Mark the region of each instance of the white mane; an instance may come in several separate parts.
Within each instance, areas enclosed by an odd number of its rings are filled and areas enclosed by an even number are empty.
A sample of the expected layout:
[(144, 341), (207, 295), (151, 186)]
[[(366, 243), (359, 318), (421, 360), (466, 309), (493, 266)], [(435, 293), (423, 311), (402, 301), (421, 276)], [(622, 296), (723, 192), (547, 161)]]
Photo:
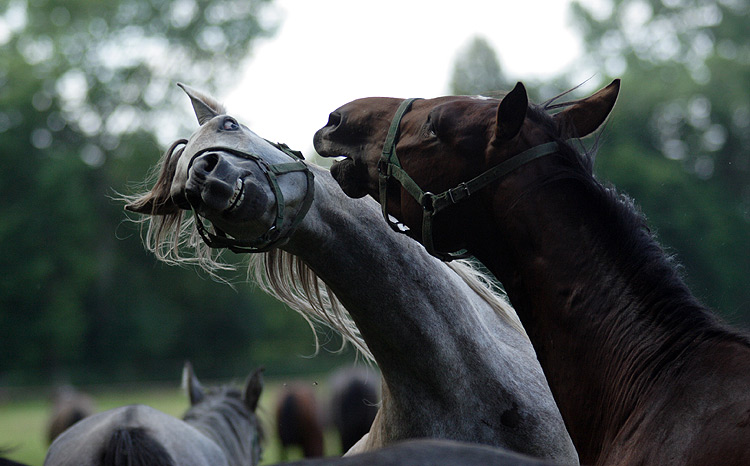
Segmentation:
[[(296, 311), (308, 322), (315, 336), (316, 348), (320, 347), (315, 325), (322, 325), (333, 329), (341, 335), (345, 343), (351, 343), (369, 362), (374, 359), (353, 320), (330, 288), (298, 257), (284, 251), (276, 249), (268, 252), (247, 255), (248, 268), (246, 277), (264, 291)], [(160, 260), (172, 265), (197, 265), (216, 279), (227, 281), (219, 276), (222, 272), (236, 270), (238, 265), (222, 260), (222, 251), (209, 248), (200, 237), (195, 226), (194, 214), (181, 212), (177, 218), (158, 216), (148, 216), (140, 220), (149, 224), (144, 240), (145, 246)], [(522, 335), (526, 333), (515, 311), (508, 302), (504, 294), (497, 290), (489, 278), (468, 261), (453, 261), (447, 265), (502, 318)]]

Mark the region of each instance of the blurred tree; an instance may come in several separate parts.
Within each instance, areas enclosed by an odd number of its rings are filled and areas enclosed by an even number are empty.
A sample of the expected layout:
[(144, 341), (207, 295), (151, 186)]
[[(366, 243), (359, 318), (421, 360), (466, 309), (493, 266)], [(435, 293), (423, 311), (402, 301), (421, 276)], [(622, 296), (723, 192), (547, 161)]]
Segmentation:
[(587, 51), (587, 66), (599, 73), (602, 83), (614, 77), (623, 77), (622, 92), (605, 134), (597, 166), (598, 173), (633, 196), (639, 203), (662, 239), (677, 255), (696, 294), (731, 320), (750, 325), (750, 290), (746, 285), (750, 272), (750, 174), (750, 41), (750, 29), (746, 27), (750, 6), (747, 2), (730, 0), (711, 2), (699, 0), (610, 0), (593, 4), (573, 3), (573, 15), (582, 30)]
[[(573, 94), (591, 90), (618, 76), (624, 79), (620, 97), (602, 137), (596, 168), (598, 174), (635, 198), (661, 240), (684, 267), (686, 278), (697, 296), (733, 322), (750, 326), (750, 289), (745, 285), (750, 274), (750, 176), (750, 87), (750, 28), (745, 27), (750, 3), (732, 0), (709, 2), (698, 0), (606, 0), (572, 4), (573, 15), (582, 31), (587, 52), (583, 63), (567, 74), (544, 83), (525, 82), (534, 101), (540, 102), (581, 83), (575, 81), (582, 74), (595, 77)], [(509, 88), (490, 46), (479, 39), (455, 63), (452, 94), (473, 94), (489, 88), (484, 84), (471, 88), (472, 81), (483, 82), (487, 73), (494, 73), (498, 88)]]
[(611, 0), (600, 4), (596, 10), (574, 2), (575, 16), (580, 24), (589, 53), (589, 62), (602, 64), (596, 68), (608, 76), (627, 75), (640, 89), (656, 96), (640, 113), (647, 111), (650, 141), (666, 158), (679, 161), (685, 169), (703, 180), (718, 176), (738, 201), (750, 221), (750, 87), (750, 31), (747, 27), (750, 3), (744, 1), (728, 0), (709, 2), (702, 0)]
[[(167, 362), (179, 366), (186, 357), (204, 365), (207, 378), (246, 372), (255, 357), (250, 350), (283, 343), (292, 354), (311, 354), (313, 339), (304, 321), (268, 298), (200, 278), (194, 271), (159, 266), (143, 249), (136, 227), (123, 222), (122, 206), (110, 200), (115, 191), (129, 191), (128, 183), (144, 179), (166, 143), (193, 130), (194, 117), (183, 93), (173, 84), (179, 80), (210, 92), (236, 81), (241, 64), (257, 38), (271, 34), (275, 26), (268, 15), (270, 0), (127, 0), (95, 1), (13, 0), (0, 4), (0, 171), (5, 175), (0, 185), (0, 240), (6, 249), (0, 258), (0, 383), (44, 382), (61, 375), (82, 381), (160, 377)], [(280, 319), (287, 334), (277, 330)]]
[(451, 80), (451, 92), (455, 95), (494, 95), (501, 91), (510, 89), (501, 70), (495, 51), (484, 38), (476, 36), (458, 56), (455, 63)]

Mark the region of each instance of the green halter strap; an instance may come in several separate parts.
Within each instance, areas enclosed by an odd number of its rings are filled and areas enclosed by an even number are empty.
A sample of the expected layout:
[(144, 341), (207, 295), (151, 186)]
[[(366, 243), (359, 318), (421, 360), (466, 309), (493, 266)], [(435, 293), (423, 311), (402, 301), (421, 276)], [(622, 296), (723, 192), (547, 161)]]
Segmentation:
[(423, 210), (422, 223), (422, 243), (428, 252), (434, 256), (446, 261), (471, 256), (466, 252), (440, 252), (435, 250), (433, 239), (433, 218), (438, 212), (467, 198), (472, 194), (493, 182), (505, 176), (523, 165), (541, 157), (555, 153), (559, 150), (558, 143), (552, 142), (533, 147), (516, 155), (473, 178), (439, 194), (423, 191), (413, 179), (403, 169), (396, 153), (396, 145), (398, 141), (400, 122), (416, 99), (405, 99), (398, 108), (391, 122), (378, 165), (380, 202), (384, 218), (395, 231), (404, 233), (397, 223), (390, 220), (387, 211), (387, 192), (388, 182), (391, 177), (395, 178), (408, 193), (419, 203)]
[[(267, 179), (276, 199), (276, 216), (273, 224), (264, 234), (254, 240), (242, 240), (228, 237), (226, 233), (214, 225), (215, 233), (210, 232), (198, 215), (194, 205), (192, 206), (195, 213), (196, 225), (199, 233), (207, 245), (212, 248), (227, 248), (236, 253), (252, 253), (265, 252), (279, 246), (281, 242), (287, 240), (289, 236), (301, 222), (309, 210), (314, 199), (314, 176), (305, 163), (301, 152), (290, 149), (286, 144), (268, 142), (295, 160), (293, 162), (274, 164), (270, 164), (260, 157), (254, 154), (227, 147), (217, 146), (206, 148), (193, 155), (190, 164), (199, 156), (210, 151), (221, 151), (256, 162), (263, 172)], [(278, 176), (294, 172), (305, 172), (307, 179), (307, 190), (302, 204), (291, 224), (282, 235), (281, 229), (284, 219), (286, 205), (283, 194), (278, 182)]]

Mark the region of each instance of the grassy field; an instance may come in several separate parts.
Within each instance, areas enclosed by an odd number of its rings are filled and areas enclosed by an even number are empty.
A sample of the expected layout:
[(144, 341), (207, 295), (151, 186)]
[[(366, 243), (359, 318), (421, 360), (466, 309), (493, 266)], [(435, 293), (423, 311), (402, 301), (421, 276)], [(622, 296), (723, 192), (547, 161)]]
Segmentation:
[[(46, 431), (48, 419), (52, 407), (49, 395), (51, 391), (42, 389), (24, 390), (13, 389), (0, 402), (0, 448), (12, 450), (3, 456), (33, 466), (42, 465), (47, 450)], [(151, 406), (173, 416), (180, 417), (188, 408), (187, 396), (175, 385), (174, 387), (154, 386), (143, 388), (128, 387), (90, 388), (86, 391), (95, 398), (98, 412), (121, 406), (132, 404), (143, 404)], [(276, 380), (267, 381), (260, 402), (259, 414), (267, 433), (262, 464), (272, 464), (278, 462), (280, 457), (280, 446), (273, 427), (273, 408), (279, 388), (284, 381)], [(340, 454), (340, 445), (335, 432), (328, 430), (325, 437), (325, 448), (327, 456)], [(313, 378), (309, 382), (315, 390), (319, 403), (323, 403), (328, 399), (327, 388), (324, 384), (318, 384)], [(301, 458), (301, 450), (288, 451), (287, 460)]]

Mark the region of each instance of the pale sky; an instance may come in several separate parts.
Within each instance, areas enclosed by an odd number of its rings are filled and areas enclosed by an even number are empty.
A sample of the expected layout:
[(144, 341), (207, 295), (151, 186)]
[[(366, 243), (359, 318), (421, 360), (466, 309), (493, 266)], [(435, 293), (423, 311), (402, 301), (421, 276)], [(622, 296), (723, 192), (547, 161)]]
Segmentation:
[(351, 100), (366, 96), (432, 97), (449, 93), (449, 82), (457, 55), (477, 36), (484, 37), (495, 50), (504, 73), (512, 80), (536, 80), (550, 77), (570, 68), (581, 55), (581, 40), (571, 25), (568, 0), (527, 0), (523, 1), (475, 0), (440, 1), (432, 0), (381, 0), (366, 2), (347, 0), (274, 0), (273, 5), (280, 23), (277, 34), (258, 43), (239, 76), (237, 87), (224, 95), (217, 95), (231, 113), (258, 134), (270, 140), (282, 142), (307, 154), (312, 154), (312, 138), (315, 131), (326, 123), (329, 112)]

